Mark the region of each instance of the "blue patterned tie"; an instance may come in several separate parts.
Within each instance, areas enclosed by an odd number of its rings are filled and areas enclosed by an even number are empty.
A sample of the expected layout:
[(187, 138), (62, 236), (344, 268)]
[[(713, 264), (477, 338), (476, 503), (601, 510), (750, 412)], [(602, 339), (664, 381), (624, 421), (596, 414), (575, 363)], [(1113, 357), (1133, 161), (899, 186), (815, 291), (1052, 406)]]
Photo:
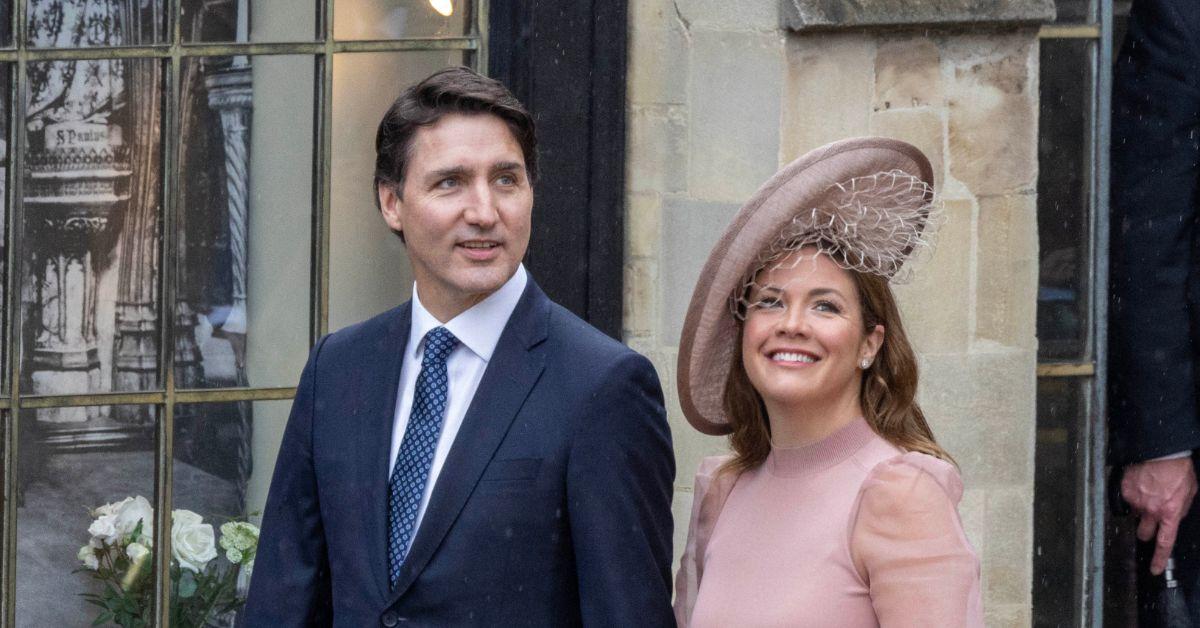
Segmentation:
[(450, 353), (458, 343), (458, 339), (442, 326), (427, 332), (421, 370), (416, 381), (412, 407), (409, 418), (389, 482), (389, 524), (388, 541), (390, 581), (394, 587), (416, 530), (417, 517), (437, 445), (447, 405), (448, 378), (446, 361)]

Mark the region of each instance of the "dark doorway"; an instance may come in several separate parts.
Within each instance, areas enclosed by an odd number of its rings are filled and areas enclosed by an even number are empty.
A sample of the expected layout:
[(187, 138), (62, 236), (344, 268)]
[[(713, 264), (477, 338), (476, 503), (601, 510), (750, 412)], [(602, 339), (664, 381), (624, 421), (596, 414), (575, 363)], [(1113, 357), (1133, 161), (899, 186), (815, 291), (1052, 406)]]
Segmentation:
[(626, 0), (579, 0), (571, 2), (516, 0), (489, 3), (489, 74), (505, 83), (533, 111), (538, 123), (540, 180), (536, 189), (532, 236), (526, 263), (533, 276), (550, 297), (614, 338), (621, 337), (625, 142)]

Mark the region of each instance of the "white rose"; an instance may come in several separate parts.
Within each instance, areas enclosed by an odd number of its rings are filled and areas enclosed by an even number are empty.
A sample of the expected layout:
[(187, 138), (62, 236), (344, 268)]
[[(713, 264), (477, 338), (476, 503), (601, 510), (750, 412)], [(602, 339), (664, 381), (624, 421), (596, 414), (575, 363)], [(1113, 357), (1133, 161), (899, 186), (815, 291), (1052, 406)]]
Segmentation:
[(110, 545), (117, 544), (121, 535), (116, 526), (116, 515), (110, 514), (99, 516), (89, 527), (88, 532), (94, 538)]
[(97, 517), (105, 515), (114, 515), (125, 505), (134, 499), (131, 497), (126, 497), (124, 500), (103, 505), (93, 510), (92, 515)]
[(153, 536), (153, 508), (146, 498), (139, 496), (127, 501), (115, 512), (116, 520), (114, 524), (117, 531), (122, 537), (130, 537), (141, 521), (142, 525), (141, 537), (129, 540), (149, 545)]
[(203, 570), (207, 563), (217, 556), (213, 529), (211, 525), (202, 523), (202, 516), (187, 510), (177, 510), (172, 513), (172, 555), (181, 567), (197, 573)]
[(77, 557), (85, 567), (92, 570), (96, 570), (99, 566), (99, 562), (95, 554), (95, 549), (90, 543), (80, 548)]
[(129, 544), (126, 549), (126, 553), (129, 559), (133, 562), (138, 562), (150, 554), (150, 548), (140, 543), (134, 542)]

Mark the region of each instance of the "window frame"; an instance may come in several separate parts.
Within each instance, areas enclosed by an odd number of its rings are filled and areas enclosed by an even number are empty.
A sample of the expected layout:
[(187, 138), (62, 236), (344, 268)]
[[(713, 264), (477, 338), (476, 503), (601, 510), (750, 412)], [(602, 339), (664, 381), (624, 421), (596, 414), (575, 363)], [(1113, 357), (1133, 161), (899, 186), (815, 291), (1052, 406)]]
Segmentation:
[(1038, 30), (1039, 41), (1073, 39), (1084, 39), (1092, 42), (1088, 54), (1092, 75), (1087, 114), (1088, 136), (1085, 141), (1089, 166), (1085, 227), (1089, 235), (1088, 256), (1090, 283), (1087, 296), (1087, 321), (1084, 356), (1078, 360), (1057, 360), (1038, 357), (1036, 374), (1038, 381), (1067, 377), (1087, 387), (1078, 445), (1082, 453), (1074, 479), (1078, 498), (1074, 508), (1081, 526), (1075, 549), (1076, 560), (1070, 568), (1075, 584), (1073, 590), (1074, 626), (1102, 626), (1104, 615), (1105, 526), (1107, 510), (1107, 427), (1106, 423), (1108, 279), (1110, 129), (1113, 49), (1113, 0), (1093, 0), (1087, 23), (1064, 23), (1044, 25)]
[[(0, 627), (16, 625), (17, 506), (20, 410), (30, 409), (118, 405), (152, 405), (158, 408), (155, 430), (155, 574), (156, 626), (170, 626), (170, 526), (163, 520), (173, 504), (174, 415), (177, 404), (293, 399), (296, 387), (176, 388), (174, 368), (174, 315), (176, 303), (177, 253), (181, 239), (175, 228), (182, 208), (179, 196), (180, 120), (182, 60), (188, 57), (306, 55), (315, 62), (310, 254), (309, 347), (328, 331), (332, 139), (333, 68), (335, 55), (351, 53), (462, 50), (470, 66), (482, 72), (487, 69), (488, 0), (466, 0), (468, 31), (464, 36), (413, 37), (390, 40), (338, 40), (334, 38), (334, 0), (314, 0), (314, 37), (313, 41), (197, 43), (184, 43), (181, 27), (182, 0), (164, 0), (169, 42), (150, 45), (79, 48), (35, 48), (27, 46), (27, 0), (14, 0), (10, 47), (0, 48), (0, 63), (10, 64), (7, 187), (7, 301), (4, 312), (3, 339), (7, 352), (7, 390), (0, 394), (0, 437), (3, 501), (0, 546)], [(159, 388), (150, 391), (59, 395), (27, 395), (21, 391), (22, 342), (20, 307), (23, 247), (25, 140), (24, 121), (28, 63), (54, 60), (109, 59), (153, 59), (161, 62), (164, 76), (162, 128), (162, 205), (159, 256)]]

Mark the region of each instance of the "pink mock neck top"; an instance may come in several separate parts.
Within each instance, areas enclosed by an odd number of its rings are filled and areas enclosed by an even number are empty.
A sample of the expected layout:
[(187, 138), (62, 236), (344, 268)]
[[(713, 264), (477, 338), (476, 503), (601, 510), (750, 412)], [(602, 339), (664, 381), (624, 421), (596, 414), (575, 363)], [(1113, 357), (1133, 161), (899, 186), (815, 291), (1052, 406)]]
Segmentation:
[(801, 448), (775, 448), (761, 466), (738, 475), (719, 469), (730, 457), (705, 458), (697, 474), (691, 526), (676, 584), (676, 614), (679, 626), (864, 626), (983, 626), (979, 562), (963, 531), (957, 508), (963, 489), (956, 467), (932, 456), (902, 451), (873, 432), (865, 420), (858, 419), (819, 442)]

